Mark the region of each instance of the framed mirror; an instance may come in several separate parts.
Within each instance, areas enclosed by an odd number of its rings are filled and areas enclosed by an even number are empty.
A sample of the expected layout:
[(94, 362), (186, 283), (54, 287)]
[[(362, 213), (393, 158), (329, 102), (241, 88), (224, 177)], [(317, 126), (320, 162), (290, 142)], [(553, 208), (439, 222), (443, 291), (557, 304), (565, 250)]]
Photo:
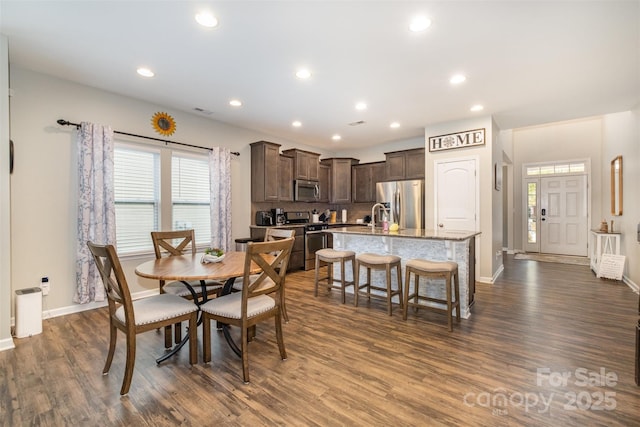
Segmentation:
[(611, 214), (617, 216), (622, 215), (623, 209), (623, 192), (622, 169), (622, 156), (618, 156), (611, 161)]

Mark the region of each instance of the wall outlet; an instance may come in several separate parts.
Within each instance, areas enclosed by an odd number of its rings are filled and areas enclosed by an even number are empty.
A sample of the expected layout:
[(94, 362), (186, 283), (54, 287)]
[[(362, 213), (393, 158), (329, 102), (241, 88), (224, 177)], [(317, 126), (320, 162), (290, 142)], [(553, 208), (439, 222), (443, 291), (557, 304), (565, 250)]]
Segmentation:
[(502, 255), (502, 251), (496, 251), (495, 257), (497, 258), (495, 259), (499, 259)]
[(40, 287), (42, 291), (42, 295), (45, 296), (49, 294), (50, 288), (50, 282), (48, 277), (42, 277)]

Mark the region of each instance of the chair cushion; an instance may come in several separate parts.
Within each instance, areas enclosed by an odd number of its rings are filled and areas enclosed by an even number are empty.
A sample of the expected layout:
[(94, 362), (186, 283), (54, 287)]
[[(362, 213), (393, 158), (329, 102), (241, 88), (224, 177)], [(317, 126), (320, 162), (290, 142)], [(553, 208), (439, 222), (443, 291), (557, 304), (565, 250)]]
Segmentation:
[[(238, 292), (216, 298), (200, 306), (201, 310), (208, 313), (229, 318), (237, 319), (241, 319), (241, 314), (242, 292)], [(252, 317), (265, 312), (275, 307), (275, 300), (267, 295), (259, 295), (248, 300), (247, 307), (247, 317)]]
[[(197, 311), (198, 307), (193, 302), (177, 296), (168, 294), (161, 294), (133, 301), (134, 315), (136, 325), (142, 325), (169, 319), (186, 314)], [(125, 322), (124, 306), (120, 306), (115, 313), (116, 318), (123, 323)]]
[(448, 261), (432, 261), (420, 259), (412, 259), (407, 262), (406, 267), (410, 267), (418, 269), (427, 272), (452, 272), (458, 269), (458, 265), (456, 262)]
[(377, 264), (382, 265), (394, 263), (401, 261), (401, 257), (394, 255), (384, 255), (369, 253), (362, 253), (357, 256), (357, 260), (361, 261), (368, 264)]
[(346, 251), (336, 250), (328, 248), (316, 251), (316, 255), (326, 259), (339, 259), (344, 258), (355, 255), (355, 251), (344, 250)]
[[(165, 285), (163, 289), (166, 294), (170, 294), (175, 295), (180, 297), (184, 297), (193, 296), (189, 290), (184, 283), (177, 281), (175, 282), (171, 282)], [(206, 281), (206, 290), (207, 294), (214, 292), (222, 288), (223, 284), (219, 282)], [(199, 281), (195, 282), (189, 282), (192, 286), (197, 296), (202, 294), (202, 287)]]

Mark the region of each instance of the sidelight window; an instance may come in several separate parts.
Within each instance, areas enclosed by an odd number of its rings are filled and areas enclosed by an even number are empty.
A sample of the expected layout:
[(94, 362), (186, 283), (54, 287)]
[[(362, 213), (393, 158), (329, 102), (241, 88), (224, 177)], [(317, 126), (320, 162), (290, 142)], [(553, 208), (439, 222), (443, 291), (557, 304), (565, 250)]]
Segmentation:
[(537, 182), (528, 182), (527, 185), (527, 239), (528, 243), (537, 243)]

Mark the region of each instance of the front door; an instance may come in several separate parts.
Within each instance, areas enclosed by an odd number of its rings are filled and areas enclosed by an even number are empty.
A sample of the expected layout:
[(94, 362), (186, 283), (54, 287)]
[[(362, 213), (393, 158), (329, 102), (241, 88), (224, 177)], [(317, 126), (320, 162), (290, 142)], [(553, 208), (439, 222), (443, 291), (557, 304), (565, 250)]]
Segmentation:
[(540, 177), (540, 251), (544, 253), (583, 256), (587, 256), (588, 217), (587, 200), (587, 175), (578, 175), (574, 176)]

